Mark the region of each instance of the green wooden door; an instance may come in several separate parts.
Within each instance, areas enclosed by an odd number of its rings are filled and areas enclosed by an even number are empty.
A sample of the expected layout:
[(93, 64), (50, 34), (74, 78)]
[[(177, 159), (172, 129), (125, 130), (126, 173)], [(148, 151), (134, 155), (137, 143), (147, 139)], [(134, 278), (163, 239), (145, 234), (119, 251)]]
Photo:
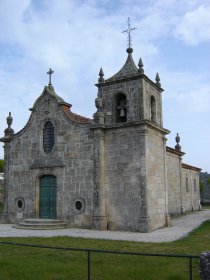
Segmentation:
[(47, 219), (56, 219), (56, 177), (52, 175), (45, 175), (40, 178), (40, 218)]

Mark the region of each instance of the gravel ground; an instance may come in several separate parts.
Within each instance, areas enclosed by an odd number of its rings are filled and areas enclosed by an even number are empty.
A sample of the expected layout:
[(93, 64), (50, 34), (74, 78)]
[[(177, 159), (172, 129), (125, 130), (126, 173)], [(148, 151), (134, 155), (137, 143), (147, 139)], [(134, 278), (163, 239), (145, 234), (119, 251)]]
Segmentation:
[(170, 227), (164, 228), (154, 231), (150, 233), (134, 233), (130, 232), (110, 231), (99, 231), (83, 229), (77, 229), (73, 228), (53, 230), (33, 230), (17, 229), (13, 228), (11, 224), (0, 224), (0, 237), (46, 237), (65, 236), (78, 237), (98, 239), (115, 240), (133, 241), (140, 242), (151, 242), (155, 243), (175, 241), (186, 236), (194, 229), (198, 227), (205, 221), (210, 219), (210, 210), (204, 210), (202, 211), (198, 211), (172, 220)]

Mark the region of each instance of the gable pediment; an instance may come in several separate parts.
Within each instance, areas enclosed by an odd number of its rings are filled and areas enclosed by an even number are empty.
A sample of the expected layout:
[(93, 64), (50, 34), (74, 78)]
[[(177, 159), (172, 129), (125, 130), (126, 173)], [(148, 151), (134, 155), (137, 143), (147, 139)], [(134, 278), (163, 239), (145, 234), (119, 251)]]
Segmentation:
[(71, 104), (66, 103), (61, 97), (57, 95), (53, 87), (54, 86), (45, 86), (43, 91), (41, 95), (38, 97), (33, 106), (33, 107), (29, 110), (34, 111), (41, 106), (43, 106), (46, 111), (49, 111), (49, 106), (50, 102), (53, 103), (57, 103), (57, 105), (64, 104), (65, 104), (70, 107), (71, 107)]

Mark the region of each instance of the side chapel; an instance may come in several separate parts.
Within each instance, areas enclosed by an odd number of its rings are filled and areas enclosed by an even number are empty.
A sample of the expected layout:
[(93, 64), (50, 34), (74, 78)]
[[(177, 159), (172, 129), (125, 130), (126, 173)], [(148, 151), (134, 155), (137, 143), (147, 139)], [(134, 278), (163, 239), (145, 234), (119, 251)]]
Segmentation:
[[(159, 76), (153, 81), (145, 75), (141, 58), (137, 68), (132, 57), (133, 50), (130, 45), (127, 49), (127, 59), (121, 70), (112, 77), (105, 80), (103, 70), (100, 70), (97, 84), (98, 94), (95, 103), (97, 110), (92, 119), (85, 118), (72, 112), (71, 105), (57, 95), (50, 81), (32, 107), (30, 117), (24, 128), (15, 134), (12, 128), (12, 117), (10, 112), (4, 137), (0, 139), (4, 144), (5, 164), (4, 179), (4, 210), (1, 219), (3, 223), (14, 222), (20, 212), (23, 218), (57, 219), (67, 222), (70, 227), (104, 230), (116, 230), (140, 232), (148, 232), (169, 225), (171, 216), (179, 215), (185, 212), (199, 209), (199, 168), (182, 163), (183, 153), (179, 144), (180, 139), (177, 133), (175, 148), (166, 147), (166, 136), (171, 132), (163, 127), (162, 102), (162, 89)], [(51, 77), (52, 69), (48, 73)]]

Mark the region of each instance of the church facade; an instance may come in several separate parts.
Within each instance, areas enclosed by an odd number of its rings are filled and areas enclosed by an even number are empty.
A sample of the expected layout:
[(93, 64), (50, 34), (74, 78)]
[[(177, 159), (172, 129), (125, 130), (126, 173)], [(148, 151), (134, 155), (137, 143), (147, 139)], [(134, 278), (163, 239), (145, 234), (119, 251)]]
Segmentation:
[(27, 218), (60, 219), (67, 222), (70, 227), (86, 228), (104, 230), (117, 230), (141, 232), (148, 232), (166, 226), (170, 224), (170, 217), (186, 212), (199, 209), (199, 168), (182, 163), (183, 153), (179, 144), (179, 138), (177, 134), (175, 148), (166, 147), (166, 136), (171, 132), (163, 127), (162, 104), (162, 91), (158, 73), (154, 82), (145, 75), (142, 60), (136, 66), (132, 57), (133, 50), (130, 46), (127, 50), (127, 59), (121, 70), (111, 78), (105, 79), (101, 68), (97, 85), (98, 93), (95, 102), (97, 110), (92, 120), (73, 113), (70, 105), (57, 95), (50, 81), (36, 101), (31, 109), (31, 115), (25, 127), (17, 133), (13, 131), (11, 113), (6, 120), (8, 125), (4, 136), (0, 139), (4, 144), (5, 161), (4, 182), (4, 210), (1, 218), (1, 222), (14, 222), (18, 217)]

